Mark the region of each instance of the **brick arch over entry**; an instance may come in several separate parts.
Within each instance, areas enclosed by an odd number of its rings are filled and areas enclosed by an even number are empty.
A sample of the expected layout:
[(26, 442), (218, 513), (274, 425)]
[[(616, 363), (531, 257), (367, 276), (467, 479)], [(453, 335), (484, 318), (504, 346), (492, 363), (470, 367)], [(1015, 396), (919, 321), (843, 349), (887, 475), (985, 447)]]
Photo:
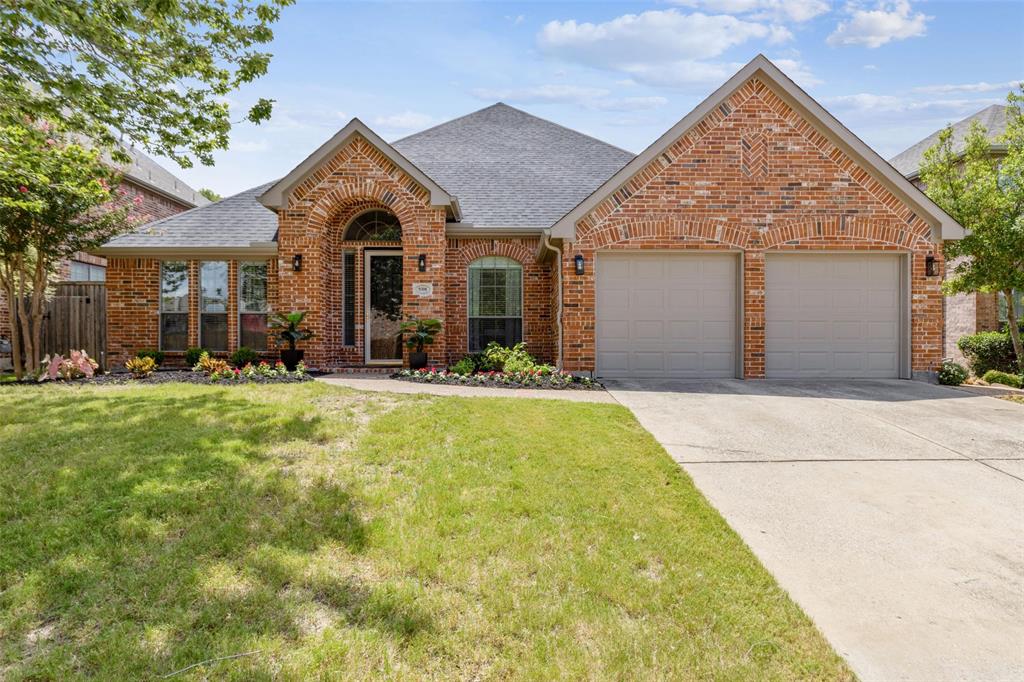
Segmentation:
[[(401, 241), (392, 244), (373, 242), (373, 247), (390, 246), (403, 251), (403, 315), (444, 319), (445, 212), (443, 208), (432, 206), (428, 192), (364, 140), (356, 139), (328, 160), (293, 192), (286, 207), (278, 211), (281, 309), (310, 311), (307, 323), (317, 336), (305, 344), (310, 364), (322, 367), (361, 364), (363, 355), (362, 320), (362, 251), (367, 243), (344, 242), (344, 248), (356, 248), (356, 346), (343, 348), (341, 270), (342, 230), (354, 215), (370, 208), (386, 209), (396, 215), (402, 227)], [(410, 292), (414, 283), (431, 284), (433, 293), (426, 297), (412, 297)], [(423, 253), (429, 263), (426, 272), (418, 272), (417, 259)], [(297, 272), (291, 267), (294, 255), (302, 255), (302, 270)], [(443, 331), (433, 346), (443, 351), (445, 343)]]
[(447, 333), (449, 346), (448, 361), (455, 362), (468, 352), (468, 268), (471, 263), (480, 258), (497, 256), (509, 258), (519, 263), (523, 271), (523, 337), (529, 351), (541, 361), (553, 361), (551, 265), (536, 263), (536, 255), (539, 244), (539, 239), (448, 239), (447, 262), (446, 306), (448, 313)]

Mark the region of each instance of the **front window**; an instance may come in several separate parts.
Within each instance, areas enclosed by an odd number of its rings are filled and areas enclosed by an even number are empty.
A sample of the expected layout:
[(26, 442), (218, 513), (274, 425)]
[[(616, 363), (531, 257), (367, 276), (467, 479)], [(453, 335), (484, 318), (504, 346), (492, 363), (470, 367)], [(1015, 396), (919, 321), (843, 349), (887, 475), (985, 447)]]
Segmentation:
[(480, 351), (493, 341), (507, 347), (522, 341), (522, 266), (514, 260), (502, 257), (486, 257), (475, 261), (469, 265), (469, 348), (471, 352)]
[(165, 261), (160, 264), (160, 349), (168, 351), (185, 351), (188, 345), (188, 297), (189, 275), (187, 262), (182, 261)]
[(267, 346), (267, 315), (268, 311), (267, 278), (267, 264), (263, 262), (241, 262), (239, 266), (239, 325), (240, 345), (254, 350), (265, 351)]
[[(1013, 290), (1012, 295), (1014, 301), (1015, 309), (1018, 321), (1024, 320), (1024, 290)], [(1008, 322), (1008, 308), (1006, 298), (1002, 293), (997, 293), (998, 309), (998, 316), (1000, 324)]]
[(105, 281), (105, 273), (106, 267), (78, 261), (71, 261), (70, 266), (69, 281), (78, 282), (96, 281), (99, 282)]
[(200, 346), (212, 351), (228, 351), (228, 326), (227, 314), (228, 308), (228, 264), (224, 261), (212, 261), (200, 263)]
[(354, 217), (345, 230), (343, 238), (347, 241), (367, 241), (396, 242), (401, 241), (401, 226), (397, 217), (388, 211), (380, 210), (369, 210)]

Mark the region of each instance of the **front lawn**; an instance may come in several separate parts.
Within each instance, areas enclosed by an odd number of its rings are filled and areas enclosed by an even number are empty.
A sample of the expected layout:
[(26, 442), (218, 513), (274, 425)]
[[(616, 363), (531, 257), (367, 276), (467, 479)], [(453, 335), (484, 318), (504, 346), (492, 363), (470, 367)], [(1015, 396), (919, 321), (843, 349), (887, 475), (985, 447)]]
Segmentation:
[(512, 399), (475, 399), (363, 394), (317, 383), (279, 386), (57, 386), (0, 388), (0, 679), (154, 679), (208, 659), (236, 656), (191, 668), (172, 679), (509, 679), (850, 679), (848, 668), (678, 468), (624, 408), (610, 405)]

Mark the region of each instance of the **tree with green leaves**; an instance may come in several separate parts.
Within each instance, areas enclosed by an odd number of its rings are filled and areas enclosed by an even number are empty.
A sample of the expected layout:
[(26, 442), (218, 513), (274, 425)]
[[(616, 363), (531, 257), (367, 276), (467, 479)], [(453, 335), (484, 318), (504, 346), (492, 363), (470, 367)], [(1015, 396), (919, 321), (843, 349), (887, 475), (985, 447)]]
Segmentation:
[(943, 285), (946, 293), (998, 292), (1006, 301), (1010, 335), (1019, 366), (1024, 372), (1024, 349), (1013, 299), (1013, 291), (1024, 289), (1024, 115), (1021, 108), (1024, 103), (1024, 85), (1020, 91), (1008, 94), (1007, 131), (995, 141), (1006, 145), (1006, 155), (1001, 157), (992, 154), (990, 141), (983, 126), (976, 122), (971, 127), (962, 150), (955, 148), (951, 127), (942, 131), (938, 143), (925, 153), (920, 175), (929, 197), (961, 224), (969, 232), (963, 239), (945, 242), (944, 253), (953, 266)]
[(120, 176), (103, 161), (100, 150), (79, 144), (48, 124), (0, 126), (0, 286), (11, 308), (10, 331), (14, 369), (19, 379), (38, 370), (41, 362), (41, 333), (47, 290), (61, 262), (75, 253), (93, 248), (138, 225), (146, 216), (131, 217), (132, 204), (117, 188)]
[[(62, 122), (67, 129), (84, 135), (100, 145), (116, 151), (118, 138), (136, 142), (155, 154), (170, 157), (184, 167), (191, 167), (193, 158), (212, 166), (214, 151), (228, 148), (230, 126), (228, 94), (266, 74), (271, 55), (260, 49), (273, 40), (272, 26), (289, 0), (0, 0), (0, 115), (2, 124), (17, 125), (24, 120)], [(271, 116), (272, 100), (260, 99), (247, 111), (246, 119), (258, 124)]]
[(217, 202), (221, 200), (222, 196), (218, 193), (211, 189), (207, 188), (202, 188), (198, 190), (198, 193), (207, 199), (212, 202)]

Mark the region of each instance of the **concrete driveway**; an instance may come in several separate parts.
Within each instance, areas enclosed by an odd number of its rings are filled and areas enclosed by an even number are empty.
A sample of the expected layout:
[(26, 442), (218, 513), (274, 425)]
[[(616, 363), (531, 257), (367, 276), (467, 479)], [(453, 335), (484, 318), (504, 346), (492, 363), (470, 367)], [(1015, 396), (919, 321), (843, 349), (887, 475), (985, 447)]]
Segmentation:
[(609, 381), (609, 390), (660, 441), (864, 680), (1024, 680), (1024, 405), (910, 381), (789, 382), (698, 381)]

